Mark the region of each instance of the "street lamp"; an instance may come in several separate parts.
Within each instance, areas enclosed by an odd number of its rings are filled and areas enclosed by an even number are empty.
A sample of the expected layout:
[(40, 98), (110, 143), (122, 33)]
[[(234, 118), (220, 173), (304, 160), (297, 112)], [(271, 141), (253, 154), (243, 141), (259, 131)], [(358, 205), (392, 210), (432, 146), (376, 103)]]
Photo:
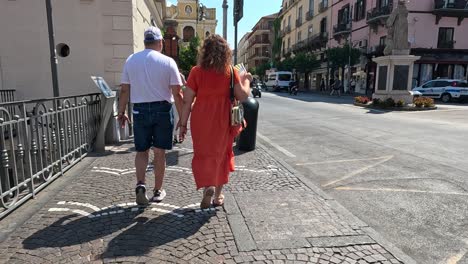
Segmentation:
[(49, 40), (50, 54), (51, 74), (52, 74), (53, 96), (55, 97), (59, 97), (59, 88), (57, 70), (57, 57), (55, 45), (54, 33), (53, 26), (52, 9), (51, 0), (45, 0), (46, 8), (47, 19), (48, 29)]

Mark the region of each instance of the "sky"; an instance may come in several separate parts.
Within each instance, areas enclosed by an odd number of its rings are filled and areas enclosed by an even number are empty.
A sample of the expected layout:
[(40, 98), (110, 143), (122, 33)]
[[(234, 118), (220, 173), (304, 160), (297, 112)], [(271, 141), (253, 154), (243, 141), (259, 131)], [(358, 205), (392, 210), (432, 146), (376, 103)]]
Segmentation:
[[(242, 37), (243, 35), (252, 29), (261, 17), (275, 13), (279, 11), (282, 1), (280, 0), (244, 0), (244, 13), (243, 17), (238, 24), (238, 42)], [(199, 0), (201, 3), (210, 8), (216, 7), (217, 9), (216, 13), (218, 22), (216, 30), (216, 34), (222, 35), (223, 23), (223, 11), (222, 6), (223, 0)], [(234, 36), (233, 13), (233, 0), (228, 0), (228, 18), (227, 35), (228, 41), (232, 49), (234, 49)], [(172, 4), (177, 4), (177, 0), (166, 0), (168, 7)]]

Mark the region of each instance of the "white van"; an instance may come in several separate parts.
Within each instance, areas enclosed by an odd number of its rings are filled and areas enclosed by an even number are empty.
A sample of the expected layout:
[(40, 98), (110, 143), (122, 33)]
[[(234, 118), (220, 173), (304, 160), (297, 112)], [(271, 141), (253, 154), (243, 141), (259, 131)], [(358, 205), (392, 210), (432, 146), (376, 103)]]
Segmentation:
[(279, 72), (275, 72), (268, 74), (268, 78), (266, 84), (268, 90), (273, 91), (288, 90), (289, 85), (292, 80), (293, 82), (293, 76), (292, 72), (282, 71), (277, 71)]

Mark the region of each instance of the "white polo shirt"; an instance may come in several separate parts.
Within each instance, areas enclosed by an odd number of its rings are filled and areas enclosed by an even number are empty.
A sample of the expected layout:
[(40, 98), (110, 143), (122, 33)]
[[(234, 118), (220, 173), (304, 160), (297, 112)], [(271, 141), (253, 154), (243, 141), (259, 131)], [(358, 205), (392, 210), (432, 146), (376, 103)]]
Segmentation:
[(146, 49), (140, 52), (136, 53), (129, 56), (124, 66), (121, 81), (122, 84), (130, 84), (130, 101), (133, 103), (140, 103), (160, 101), (167, 101), (173, 103), (174, 101), (170, 85), (182, 85), (181, 78), (175, 61), (171, 58), (151, 49)]

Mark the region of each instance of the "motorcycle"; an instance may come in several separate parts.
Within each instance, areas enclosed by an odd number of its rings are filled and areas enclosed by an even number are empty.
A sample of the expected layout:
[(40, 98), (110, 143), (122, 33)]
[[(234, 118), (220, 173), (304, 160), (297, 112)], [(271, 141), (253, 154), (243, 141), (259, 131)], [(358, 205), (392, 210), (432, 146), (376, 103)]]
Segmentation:
[(260, 99), (262, 94), (261, 95), (262, 90), (261, 85), (258, 83), (253, 85), (251, 91), (252, 89), (252, 94), (254, 98), (258, 96)]
[(291, 82), (289, 89), (289, 94), (292, 95), (297, 95), (298, 91), (298, 86), (294, 83), (296, 82)]

